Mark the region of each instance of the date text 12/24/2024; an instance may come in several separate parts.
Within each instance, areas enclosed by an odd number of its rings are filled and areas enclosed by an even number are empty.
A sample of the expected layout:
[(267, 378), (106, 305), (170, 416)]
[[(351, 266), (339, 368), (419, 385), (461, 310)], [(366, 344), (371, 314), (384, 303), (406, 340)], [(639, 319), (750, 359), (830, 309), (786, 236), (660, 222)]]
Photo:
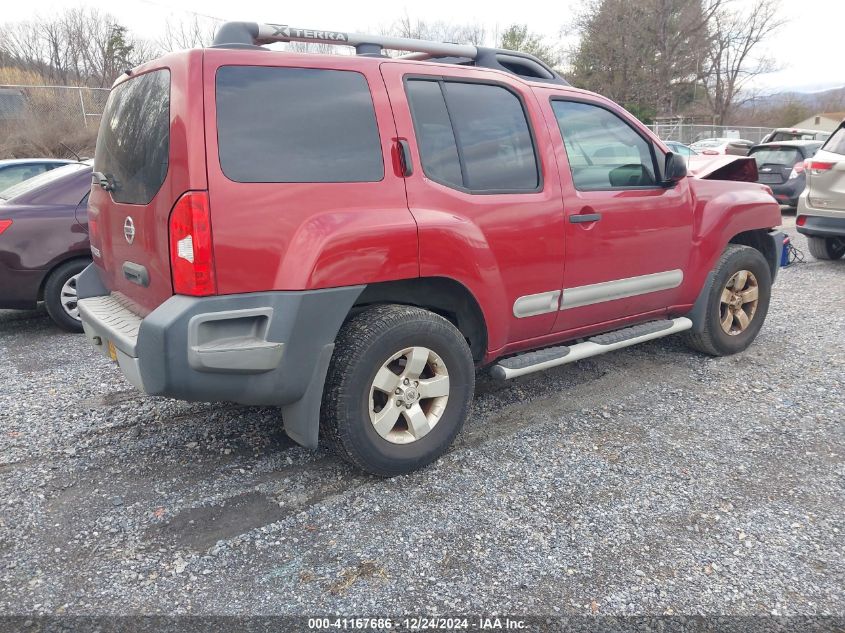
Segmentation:
[(379, 630), (394, 629), (402, 631), (447, 630), (526, 630), (526, 624), (524, 620), (504, 617), (477, 617), (473, 618), (459, 617), (452, 618), (438, 617), (371, 618), (359, 618), (328, 617), (324, 618), (308, 618), (308, 628), (312, 630)]

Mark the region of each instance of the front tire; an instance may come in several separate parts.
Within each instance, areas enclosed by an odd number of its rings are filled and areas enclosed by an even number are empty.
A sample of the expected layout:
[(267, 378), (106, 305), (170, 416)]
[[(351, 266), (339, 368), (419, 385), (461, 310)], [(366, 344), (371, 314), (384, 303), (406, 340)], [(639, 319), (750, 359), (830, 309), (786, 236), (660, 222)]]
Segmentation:
[(76, 287), (76, 280), (81, 272), (87, 267), (90, 262), (83, 260), (73, 260), (60, 265), (50, 273), (45, 283), (43, 297), (48, 314), (57, 325), (70, 332), (83, 332), (82, 325), (77, 304), (78, 298)]
[(734, 354), (744, 350), (753, 342), (760, 330), (767, 314), (771, 296), (772, 279), (769, 265), (759, 251), (749, 246), (729, 244), (715, 267), (713, 282), (708, 294), (708, 301), (704, 317), (703, 329), (699, 332), (690, 332), (687, 336), (688, 345), (698, 351), (714, 356), (722, 356)]
[(470, 350), (462, 334), (447, 320), (426, 310), (403, 305), (382, 305), (366, 309), (345, 323), (338, 335), (326, 382), (321, 413), (321, 436), (337, 454), (361, 469), (376, 475), (390, 477), (420, 469), (432, 462), (446, 451), (460, 431), (469, 412), (474, 391), (475, 370)]
[(807, 236), (808, 243), (810, 252), (814, 258), (821, 260), (836, 260), (845, 256), (845, 238), (839, 237), (825, 237)]

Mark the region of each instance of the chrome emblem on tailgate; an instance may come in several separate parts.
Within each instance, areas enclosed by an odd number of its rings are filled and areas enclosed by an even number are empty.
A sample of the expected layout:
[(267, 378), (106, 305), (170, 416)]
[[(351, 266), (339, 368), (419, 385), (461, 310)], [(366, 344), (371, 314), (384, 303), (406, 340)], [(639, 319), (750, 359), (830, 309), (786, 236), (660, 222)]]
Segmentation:
[(125, 220), (123, 228), (124, 236), (128, 244), (132, 244), (134, 240), (135, 236), (135, 231), (134, 222), (131, 216), (127, 216)]

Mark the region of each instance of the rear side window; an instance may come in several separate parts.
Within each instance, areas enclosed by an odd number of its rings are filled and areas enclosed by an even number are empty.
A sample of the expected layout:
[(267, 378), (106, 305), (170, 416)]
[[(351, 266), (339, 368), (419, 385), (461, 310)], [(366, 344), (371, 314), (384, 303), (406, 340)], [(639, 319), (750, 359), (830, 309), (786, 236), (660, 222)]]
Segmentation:
[(845, 126), (840, 126), (826, 142), (822, 148), (823, 150), (839, 154), (845, 154)]
[(239, 66), (224, 66), (217, 71), (216, 97), (219, 157), (221, 168), (229, 179), (239, 182), (264, 182), (285, 183), (308, 182), (373, 182), (383, 179), (384, 169), (381, 147), (372, 99), (366, 79), (357, 72), (316, 69)]
[(163, 69), (141, 75), (119, 84), (111, 92), (102, 117), (96, 147), (94, 170), (105, 174), (115, 184), (111, 196), (117, 202), (135, 204), (148, 204), (159, 190), (168, 172), (170, 129), (170, 72)]
[(631, 127), (617, 115), (599, 106), (580, 102), (553, 100), (552, 105), (564, 143), (574, 183), (579, 190), (595, 190), (611, 188), (626, 188), (657, 185), (656, 172), (651, 145)]
[(522, 104), (516, 95), (502, 86), (452, 81), (413, 79), (407, 82), (407, 92), (424, 171), (429, 178), (446, 185), (475, 192), (517, 192), (537, 190), (540, 182), (536, 156), (530, 130)]

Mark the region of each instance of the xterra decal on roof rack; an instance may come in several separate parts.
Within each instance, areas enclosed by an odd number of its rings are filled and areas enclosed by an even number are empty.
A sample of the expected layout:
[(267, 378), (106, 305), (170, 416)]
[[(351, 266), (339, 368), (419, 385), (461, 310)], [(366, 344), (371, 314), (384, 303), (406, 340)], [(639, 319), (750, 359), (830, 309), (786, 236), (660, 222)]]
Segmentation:
[(373, 34), (339, 32), (319, 29), (307, 29), (278, 24), (247, 22), (227, 22), (220, 27), (213, 42), (213, 47), (247, 47), (278, 42), (301, 42), (354, 46), (358, 55), (379, 57), (384, 55), (383, 50), (403, 51), (408, 53), (403, 58), (421, 61), (433, 61), (489, 68), (513, 74), (534, 81), (569, 85), (555, 71), (535, 56), (522, 52), (464, 44), (395, 37)]

